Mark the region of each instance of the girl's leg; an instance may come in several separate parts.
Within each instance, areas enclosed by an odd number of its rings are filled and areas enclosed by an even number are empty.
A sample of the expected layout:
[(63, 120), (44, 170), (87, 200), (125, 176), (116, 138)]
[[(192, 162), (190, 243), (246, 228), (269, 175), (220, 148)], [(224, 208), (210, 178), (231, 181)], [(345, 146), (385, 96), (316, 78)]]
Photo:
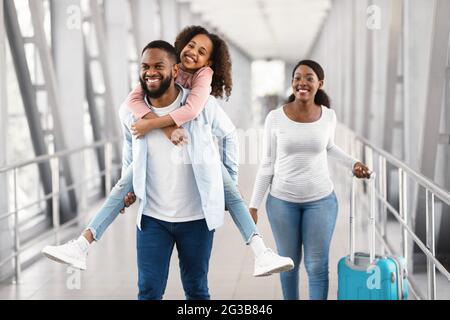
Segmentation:
[(86, 270), (86, 257), (90, 242), (94, 239), (99, 240), (104, 232), (117, 216), (124, 205), (124, 198), (128, 193), (132, 191), (132, 165), (130, 165), (124, 173), (122, 177), (113, 189), (101, 208), (96, 214), (89, 224), (87, 228), (77, 240), (71, 241), (62, 245), (54, 246), (46, 246), (41, 252), (50, 259), (60, 263), (68, 264), (78, 269)]
[(230, 214), (235, 224), (238, 228), (246, 244), (249, 244), (253, 236), (259, 234), (256, 226), (250, 214), (246, 205), (239, 192), (235, 183), (229, 174), (229, 173), (222, 163), (222, 173), (224, 186), (225, 200), (226, 207)]
[(254, 276), (268, 276), (275, 273), (291, 270), (293, 266), (293, 261), (289, 258), (280, 256), (276, 254), (271, 250), (266, 247), (262, 238), (258, 232), (257, 228), (234, 182), (225, 167), (222, 164), (222, 172), (224, 185), (225, 199), (226, 206), (234, 222), (238, 228), (246, 243), (249, 244), (256, 257), (255, 263)]
[(309, 294), (311, 300), (326, 300), (328, 296), (329, 276), (328, 260), (330, 243), (335, 226), (338, 208), (336, 197), (334, 192), (328, 196), (320, 200), (304, 204), (304, 208), (302, 228), (303, 241), (304, 245), (305, 265), (309, 280)]
[(301, 259), (302, 235), (301, 236), (302, 216), (299, 204), (289, 202), (273, 197), (269, 193), (266, 204), (266, 209), (278, 251), (282, 255), (290, 257), (294, 262), (294, 268), (288, 272), (281, 273), (280, 277), (284, 300), (299, 300), (299, 267)]
[(86, 229), (90, 231), (95, 241), (99, 241), (105, 231), (118, 215), (121, 209), (124, 208), (124, 198), (128, 193), (133, 191), (133, 169), (131, 164), (125, 171), (122, 177), (116, 184), (108, 197), (100, 209), (91, 220)]

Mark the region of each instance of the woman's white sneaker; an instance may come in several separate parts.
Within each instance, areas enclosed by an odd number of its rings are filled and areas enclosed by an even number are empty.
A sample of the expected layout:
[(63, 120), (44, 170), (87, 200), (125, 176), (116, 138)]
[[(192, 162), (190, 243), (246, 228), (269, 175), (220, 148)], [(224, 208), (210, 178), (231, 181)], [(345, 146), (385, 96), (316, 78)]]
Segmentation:
[(293, 269), (294, 265), (292, 259), (288, 257), (284, 257), (280, 256), (272, 251), (271, 249), (267, 249), (262, 253), (255, 258), (255, 267), (253, 276), (257, 277), (268, 276), (274, 273), (284, 272)]
[(86, 261), (87, 255), (87, 251), (84, 251), (75, 240), (72, 240), (67, 243), (62, 245), (56, 246), (47, 246), (41, 251), (43, 255), (52, 260), (60, 263), (67, 264), (75, 268), (83, 270), (87, 270)]

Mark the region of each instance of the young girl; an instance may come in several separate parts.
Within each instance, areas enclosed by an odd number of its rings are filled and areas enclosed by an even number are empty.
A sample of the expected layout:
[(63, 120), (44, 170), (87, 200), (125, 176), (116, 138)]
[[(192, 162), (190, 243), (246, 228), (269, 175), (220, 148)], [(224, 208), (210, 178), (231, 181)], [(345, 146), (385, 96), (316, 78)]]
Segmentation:
[[(180, 62), (180, 70), (176, 82), (192, 90), (184, 106), (164, 117), (158, 117), (151, 112), (145, 103), (143, 91), (140, 85), (131, 93), (127, 99), (128, 106), (138, 120), (132, 127), (133, 134), (138, 138), (142, 137), (152, 129), (162, 128), (167, 137), (172, 140), (175, 144), (186, 143), (185, 136), (179, 126), (196, 118), (202, 111), (210, 94), (216, 97), (230, 96), (232, 87), (231, 76), (231, 64), (227, 45), (221, 38), (199, 26), (192, 26), (184, 29), (177, 37), (175, 45)], [(41, 251), (45, 256), (57, 262), (69, 264), (74, 267), (86, 270), (86, 258), (89, 246), (94, 240), (98, 241), (106, 229), (114, 220), (124, 205), (124, 197), (133, 190), (132, 181), (132, 165), (122, 173), (122, 177), (116, 185), (98, 213), (94, 217), (86, 229), (78, 239), (59, 246), (47, 246)], [(272, 250), (266, 247), (231, 176), (222, 164), (225, 199), (226, 206), (246, 243), (250, 245), (255, 256), (255, 265), (254, 276), (266, 276), (279, 272), (287, 271), (293, 268), (293, 263), (292, 259), (275, 254)]]

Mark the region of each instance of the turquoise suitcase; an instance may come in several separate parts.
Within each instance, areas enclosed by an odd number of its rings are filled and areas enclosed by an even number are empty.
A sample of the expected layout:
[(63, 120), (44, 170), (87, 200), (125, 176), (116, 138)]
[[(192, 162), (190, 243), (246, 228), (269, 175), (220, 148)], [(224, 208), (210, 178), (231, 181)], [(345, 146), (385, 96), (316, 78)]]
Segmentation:
[(372, 174), (369, 184), (371, 202), (370, 205), (370, 253), (354, 252), (354, 243), (355, 235), (354, 222), (355, 194), (354, 190), (355, 186), (355, 178), (352, 179), (350, 214), (350, 255), (341, 258), (338, 264), (338, 300), (406, 300), (408, 297), (408, 285), (406, 263), (403, 257), (397, 256), (379, 256), (375, 255), (375, 219), (374, 215), (375, 195), (375, 174)]
[(365, 253), (355, 253), (354, 262), (350, 262), (350, 256), (344, 257), (339, 261), (338, 268), (338, 300), (407, 300), (408, 296), (408, 282), (404, 259), (402, 257), (386, 256), (376, 256), (374, 262), (370, 263), (370, 255)]

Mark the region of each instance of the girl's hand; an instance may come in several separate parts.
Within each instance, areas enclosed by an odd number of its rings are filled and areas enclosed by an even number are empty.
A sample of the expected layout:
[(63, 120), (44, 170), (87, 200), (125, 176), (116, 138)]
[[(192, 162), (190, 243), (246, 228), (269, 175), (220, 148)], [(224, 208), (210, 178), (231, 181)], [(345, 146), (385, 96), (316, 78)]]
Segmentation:
[(356, 162), (353, 168), (353, 174), (358, 178), (370, 178), (371, 172), (369, 168), (360, 162)]
[(256, 226), (258, 220), (258, 216), (257, 209), (255, 208), (249, 208), (249, 212)]
[(170, 139), (172, 143), (178, 146), (182, 146), (188, 144), (188, 136), (187, 131), (183, 128), (178, 128), (172, 132)]
[(149, 119), (140, 119), (131, 126), (131, 133), (138, 139), (143, 137), (154, 128), (152, 126), (152, 121)]

